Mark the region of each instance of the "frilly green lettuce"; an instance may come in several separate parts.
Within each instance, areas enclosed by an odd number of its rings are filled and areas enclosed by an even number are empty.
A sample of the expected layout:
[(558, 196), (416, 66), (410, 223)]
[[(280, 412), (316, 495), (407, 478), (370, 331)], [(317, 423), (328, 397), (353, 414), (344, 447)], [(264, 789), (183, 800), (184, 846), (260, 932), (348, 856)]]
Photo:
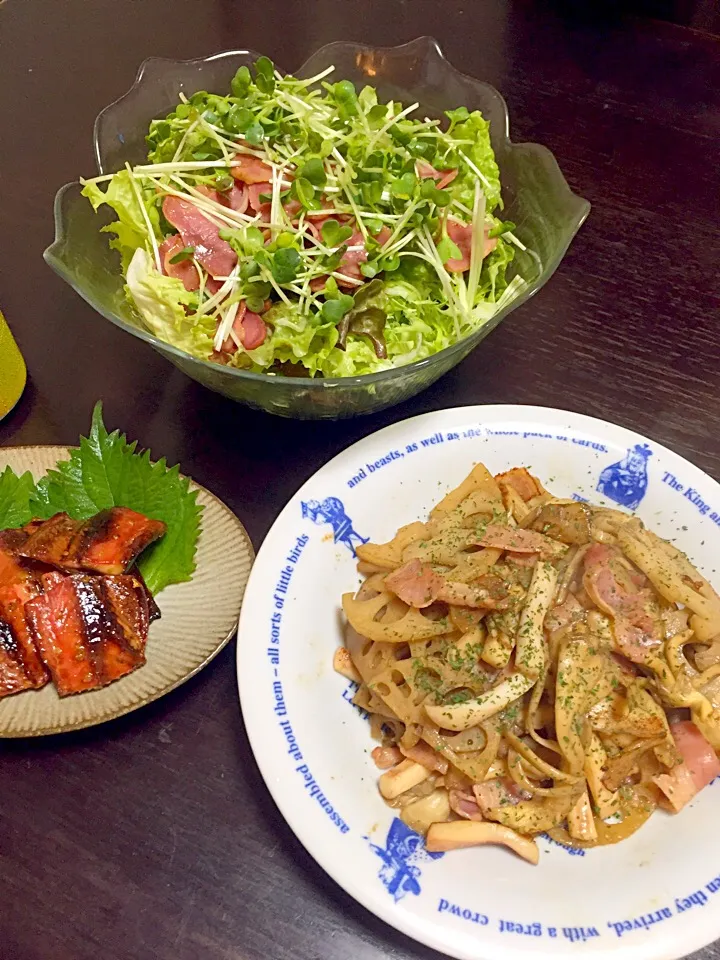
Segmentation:
[(110, 246), (120, 252), (123, 270), (126, 272), (134, 254), (138, 248), (145, 248), (148, 241), (148, 231), (141, 204), (138, 198), (131, 174), (125, 169), (114, 175), (108, 182), (106, 190), (102, 190), (99, 184), (93, 181), (86, 182), (81, 193), (88, 198), (96, 211), (103, 204), (109, 205), (118, 216), (118, 220), (103, 227), (101, 231), (117, 235), (110, 241)]
[(149, 254), (143, 249), (136, 249), (126, 273), (127, 288), (138, 311), (149, 330), (160, 339), (203, 359), (208, 359), (213, 351), (213, 339), (215, 332), (215, 324), (212, 318), (197, 315), (194, 311), (197, 305), (196, 293), (186, 291), (181, 281), (158, 273)]

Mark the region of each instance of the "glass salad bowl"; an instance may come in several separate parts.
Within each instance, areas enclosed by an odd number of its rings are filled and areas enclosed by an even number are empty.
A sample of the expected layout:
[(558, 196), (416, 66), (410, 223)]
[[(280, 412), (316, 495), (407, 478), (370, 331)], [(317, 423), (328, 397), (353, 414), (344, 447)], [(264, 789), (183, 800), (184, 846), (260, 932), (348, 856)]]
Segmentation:
[[(518, 249), (508, 277), (518, 274), (527, 282), (523, 289), (474, 333), (426, 359), (363, 376), (340, 378), (305, 378), (254, 373), (195, 358), (150, 333), (126, 297), (118, 252), (111, 249), (101, 227), (113, 218), (107, 206), (96, 214), (76, 181), (61, 188), (55, 202), (56, 239), (44, 254), (47, 263), (105, 318), (145, 342), (196, 381), (228, 397), (274, 414), (301, 419), (335, 419), (373, 412), (394, 405), (424, 389), (466, 357), (508, 313), (526, 301), (546, 283), (559, 264), (571, 240), (589, 212), (590, 204), (570, 190), (552, 154), (540, 144), (510, 142), (508, 110), (502, 97), (492, 86), (459, 73), (444, 57), (435, 40), (422, 38), (395, 48), (376, 48), (349, 42), (334, 42), (319, 49), (295, 74), (301, 78), (312, 77), (334, 63), (337, 77), (348, 79), (360, 87), (371, 83), (381, 98), (419, 103), (424, 115), (439, 119), (445, 111), (462, 105), (479, 110), (490, 123), (490, 134), (501, 177), (505, 218), (516, 223), (515, 235), (528, 250)], [(100, 174), (115, 172), (128, 164), (143, 163), (147, 153), (145, 137), (151, 120), (166, 114), (177, 104), (179, 92), (189, 95), (199, 90), (225, 94), (239, 66), (252, 64), (259, 55), (244, 49), (189, 61), (150, 59), (144, 62), (130, 91), (99, 114), (93, 131), (96, 160)]]

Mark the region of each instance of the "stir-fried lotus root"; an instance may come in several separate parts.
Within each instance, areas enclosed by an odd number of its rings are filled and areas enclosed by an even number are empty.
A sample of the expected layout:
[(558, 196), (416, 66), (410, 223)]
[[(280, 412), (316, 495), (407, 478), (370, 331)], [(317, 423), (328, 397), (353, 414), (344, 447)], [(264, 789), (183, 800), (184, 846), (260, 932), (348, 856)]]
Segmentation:
[(720, 597), (684, 554), (646, 529), (640, 520), (618, 511), (552, 496), (524, 467), (495, 476), (478, 464), (464, 481), (432, 509), (428, 520), (403, 526), (389, 543), (358, 546), (359, 570), (366, 578), (357, 593), (342, 597), (347, 624), (346, 646), (335, 654), (335, 669), (361, 684), (354, 701), (370, 713), (381, 794), (409, 826), (425, 835), (428, 850), (438, 851), (489, 843), (504, 845), (533, 864), (538, 862), (537, 833), (577, 848), (619, 842), (634, 833), (658, 806), (676, 813), (720, 772)]

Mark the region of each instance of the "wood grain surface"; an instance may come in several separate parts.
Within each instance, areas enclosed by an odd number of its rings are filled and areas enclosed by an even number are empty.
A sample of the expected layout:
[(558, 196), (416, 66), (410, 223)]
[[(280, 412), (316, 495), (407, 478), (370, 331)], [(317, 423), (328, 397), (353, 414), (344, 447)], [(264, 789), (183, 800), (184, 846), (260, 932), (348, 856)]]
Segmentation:
[[(424, 411), (471, 403), (516, 402), (558, 406), (612, 420), (658, 439), (720, 479), (720, 339), (718, 332), (720, 245), (720, 40), (695, 31), (648, 21), (573, 24), (545, 3), (462, 0), (264, 0), (255, 4), (220, 0), (8, 0), (0, 5), (0, 114), (4, 121), (0, 165), (0, 303), (26, 357), (31, 379), (20, 405), (0, 426), (0, 444), (71, 443), (87, 428), (94, 400), (103, 397), (107, 421), (174, 462), (234, 508), (258, 546), (289, 495), (330, 456), (383, 425)], [(502, 324), (463, 364), (418, 398), (371, 418), (321, 424), (289, 422), (246, 410), (197, 386), (140, 343), (97, 316), (42, 263), (42, 251), (52, 238), (52, 198), (59, 184), (94, 171), (90, 137), (95, 114), (129, 86), (141, 61), (149, 55), (188, 58), (246, 45), (265, 52), (285, 68), (294, 69), (319, 45), (338, 38), (394, 45), (422, 33), (435, 36), (457, 68), (497, 85), (508, 101), (514, 140), (537, 140), (552, 149), (573, 189), (590, 199), (594, 209), (555, 277), (541, 293)], [(232, 646), (187, 685), (130, 717), (82, 733), (1, 745), (0, 960), (392, 960), (432, 960), (438, 956), (376, 920), (325, 877), (282, 822), (257, 772), (238, 711)], [(717, 945), (696, 956), (720, 959)]]

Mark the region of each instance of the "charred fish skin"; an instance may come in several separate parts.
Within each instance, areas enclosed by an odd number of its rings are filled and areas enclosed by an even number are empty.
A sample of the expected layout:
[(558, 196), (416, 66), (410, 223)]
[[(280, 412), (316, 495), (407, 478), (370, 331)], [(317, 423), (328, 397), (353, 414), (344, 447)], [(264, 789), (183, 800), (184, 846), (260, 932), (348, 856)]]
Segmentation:
[[(26, 677), (28, 683), (19, 689), (43, 687), (48, 681), (49, 676), (37, 652), (25, 615), (24, 606), (26, 602), (39, 594), (42, 589), (40, 578), (35, 570), (29, 568), (22, 563), (17, 551), (28, 536), (23, 530), (11, 531), (0, 533), (0, 617), (12, 634), (18, 654), (12, 657), (18, 662)], [(5, 664), (7, 669), (14, 674), (14, 669)]]
[(41, 595), (26, 604), (26, 612), (40, 657), (48, 668), (59, 695), (64, 696), (93, 689), (99, 686), (85, 641), (85, 636), (75, 591), (68, 577), (63, 577), (58, 583)]
[(128, 574), (135, 578), (139, 583), (143, 591), (147, 601), (149, 624), (161, 618), (161, 611), (152, 593), (148, 587), (138, 567), (136, 566), (128, 570)]
[(103, 543), (111, 536), (112, 512), (109, 508), (91, 517), (79, 526), (65, 553), (63, 560), (64, 566), (79, 569), (83, 569), (83, 559), (96, 543)]
[(108, 607), (123, 635), (125, 641), (134, 652), (143, 652), (147, 638), (150, 622), (150, 613), (147, 589), (139, 579), (131, 575), (103, 576), (102, 586)]
[(3, 550), (12, 555), (16, 555), (17, 551), (22, 547), (31, 534), (26, 530), (22, 528), (13, 528), (4, 531), (0, 531), (0, 550)]
[(137, 593), (139, 586), (133, 578), (125, 576), (109, 577), (93, 577), (85, 575), (76, 575), (71, 577), (76, 591), (85, 633), (85, 640), (95, 672), (101, 685), (109, 683), (134, 669), (145, 661), (144, 652), (148, 629), (147, 605), (143, 597), (139, 599)]

